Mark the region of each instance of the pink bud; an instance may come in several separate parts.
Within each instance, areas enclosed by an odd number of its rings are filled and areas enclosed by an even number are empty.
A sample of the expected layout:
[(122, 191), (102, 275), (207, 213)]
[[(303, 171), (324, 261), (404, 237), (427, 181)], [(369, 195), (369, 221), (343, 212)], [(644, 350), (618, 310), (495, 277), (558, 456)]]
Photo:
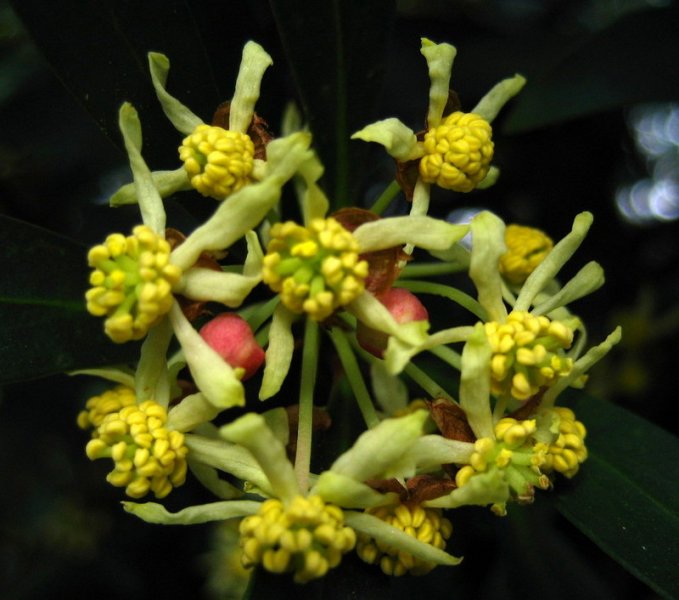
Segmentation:
[[(398, 324), (416, 321), (428, 320), (428, 313), (425, 307), (413, 293), (403, 288), (390, 288), (377, 298), (389, 311)], [(356, 337), (361, 347), (375, 356), (381, 358), (387, 345), (389, 335), (371, 328), (360, 321), (357, 326)]]
[(265, 356), (264, 350), (259, 346), (248, 323), (236, 313), (222, 313), (204, 325), (200, 330), (200, 334), (208, 344), (212, 348), (231, 366), (235, 368), (240, 367), (246, 370), (242, 379), (246, 380), (256, 372), (264, 360)]

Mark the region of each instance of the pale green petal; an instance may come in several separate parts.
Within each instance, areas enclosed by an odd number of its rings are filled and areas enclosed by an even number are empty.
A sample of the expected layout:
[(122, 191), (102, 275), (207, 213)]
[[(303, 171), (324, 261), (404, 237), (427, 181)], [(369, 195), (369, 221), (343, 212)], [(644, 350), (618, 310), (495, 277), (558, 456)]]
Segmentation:
[(448, 495), (427, 501), (423, 504), (428, 507), (449, 508), (455, 508), (468, 505), (474, 505), (485, 506), (491, 504), (505, 504), (510, 498), (510, 488), (504, 477), (504, 472), (500, 469), (494, 469), (488, 472), (474, 475), (461, 487), (455, 489)]
[(185, 271), (194, 264), (203, 251), (224, 250), (257, 226), (280, 198), (282, 186), (294, 175), (299, 165), (309, 157), (310, 134), (300, 132), (284, 138), (280, 138), (269, 143), (267, 147), (268, 165), (268, 173), (263, 181), (243, 187), (229, 197), (228, 201), (221, 203), (209, 220), (199, 227), (179, 246), (172, 252), (171, 261)]
[(254, 456), (270, 483), (275, 495), (285, 503), (301, 493), (300, 492), (293, 467), (287, 457), (285, 447), (269, 428), (261, 415), (254, 413), (249, 413), (220, 429), (220, 435), (229, 441), (243, 446)]
[(419, 470), (427, 470), (433, 467), (439, 469), (441, 465), (448, 464), (467, 464), (474, 450), (474, 444), (445, 438), (440, 435), (431, 434), (420, 437), (414, 444), (408, 452), (415, 462)]
[(387, 419), (381, 422), (373, 428), (361, 434), (352, 447), (335, 460), (330, 470), (335, 473), (341, 474), (359, 481), (384, 477), (401, 458), (422, 434), (424, 424), (429, 416), (427, 411), (420, 410), (404, 417)]
[(580, 298), (592, 293), (601, 287), (605, 281), (605, 277), (603, 269), (597, 262), (591, 261), (584, 266), (573, 278), (566, 283), (563, 288), (543, 302), (540, 302), (531, 312), (535, 315), (541, 315), (550, 313), (556, 309), (567, 305)]
[(169, 313), (175, 334), (184, 351), (185, 357), (195, 383), (206, 399), (216, 407), (221, 409), (234, 406), (243, 406), (245, 402), (243, 386), (232, 367), (215, 351), (207, 344), (183, 314), (176, 302)]
[(289, 443), (290, 433), (290, 424), (287, 409), (280, 407), (266, 411), (262, 413), (267, 425), (277, 439), (285, 446)]
[(465, 341), (473, 331), (473, 327), (469, 326), (461, 326), (439, 331), (427, 337), (417, 344), (411, 344), (406, 341), (393, 337), (389, 339), (386, 351), (384, 353), (385, 364), (388, 371), (393, 374), (398, 374), (404, 369), (412, 357), (423, 351), (447, 344)]
[(494, 166), (490, 166), (488, 172), (482, 181), (476, 185), (475, 189), (481, 190), (490, 188), (496, 183), (500, 175), (500, 171), (498, 167)]
[(165, 55), (155, 52), (148, 53), (148, 61), (153, 85), (164, 112), (167, 117), (178, 131), (184, 135), (190, 135), (195, 129), (204, 122), (187, 107), (167, 92), (165, 88), (170, 65), (170, 61)]
[(467, 225), (452, 224), (441, 220), (426, 216), (401, 216), (381, 219), (365, 223), (356, 228), (353, 234), (359, 245), (361, 253), (381, 250), (405, 244), (409, 244), (429, 250), (444, 250), (448, 249), (465, 236), (469, 229)]
[(102, 378), (131, 388), (135, 387), (134, 380), (134, 373), (126, 367), (101, 367), (103, 368), (84, 369), (67, 372), (67, 374), (72, 376), (77, 375), (81, 375), (92, 376)]
[(345, 511), (344, 516), (345, 524), (357, 531), (366, 535), (386, 545), (397, 549), (424, 561), (440, 565), (453, 566), (458, 564), (463, 560), (407, 534), (401, 530), (370, 514), (349, 511)]
[(133, 176), (135, 193), (139, 205), (143, 223), (148, 226), (159, 235), (164, 236), (165, 232), (166, 215), (161, 197), (154, 185), (151, 173), (141, 154), (142, 142), (141, 126), (137, 112), (131, 104), (125, 102), (121, 107), (119, 113), (119, 125), (123, 138)]
[(168, 319), (164, 317), (160, 323), (150, 329), (142, 345), (139, 362), (135, 374), (135, 392), (139, 403), (147, 399), (153, 399), (164, 407), (168, 407), (170, 396), (170, 387), (169, 374), (166, 355), (174, 332)]
[[(192, 189), (192, 185), (183, 166), (173, 171), (155, 171), (151, 172), (152, 183), (162, 198), (165, 198), (179, 191), (184, 191)], [(137, 195), (134, 182), (121, 186), (113, 195), (109, 200), (110, 206), (115, 207), (137, 203)]]
[(513, 97), (519, 93), (526, 83), (526, 79), (517, 73), (515, 76), (503, 80), (496, 84), (479, 102), (470, 112), (480, 115), (488, 122), (492, 122), (505, 104)]
[(572, 231), (560, 241), (559, 241), (527, 279), (520, 292), (514, 307), (515, 310), (528, 310), (536, 297), (554, 278), (579, 247), (586, 236), (593, 221), (593, 215), (588, 212), (582, 212), (575, 217), (573, 224)]
[(248, 41), (243, 48), (241, 63), (236, 83), (234, 95), (230, 105), (229, 120), (229, 129), (233, 131), (246, 132), (253, 117), (255, 105), (259, 97), (262, 77), (266, 70), (273, 62), (269, 54), (258, 44), (252, 41)]
[(301, 201), (303, 220), (304, 224), (308, 225), (312, 220), (324, 218), (328, 212), (330, 204), (325, 194), (317, 184), (317, 182), (323, 174), (324, 168), (317, 156), (314, 153), (309, 159), (303, 162), (299, 168), (299, 174), (304, 182), (303, 191), (301, 195)]
[(177, 404), (171, 408), (168, 414), (168, 425), (171, 429), (182, 432), (190, 431), (201, 424), (212, 420), (224, 409), (229, 407), (227, 406), (221, 408), (208, 401), (203, 394), (199, 392), (185, 397)]
[(185, 434), (185, 443), (189, 451), (189, 456), (194, 463), (201, 463), (233, 475), (242, 481), (247, 482), (260, 489), (265, 495), (274, 496), (274, 491), (266, 475), (255, 458), (246, 448), (226, 441), (222, 439), (212, 439), (201, 435)]
[(428, 67), (430, 80), (429, 103), (427, 122), (429, 128), (435, 127), (440, 124), (449, 94), (452, 65), (457, 51), (455, 47), (446, 43), (437, 44), (425, 38), (421, 38), (421, 54), (426, 58)]
[(327, 502), (332, 503), (343, 508), (368, 508), (396, 502), (398, 498), (395, 493), (383, 494), (376, 491), (369, 486), (348, 476), (330, 471), (324, 471), (319, 477), (317, 481), (310, 491), (308, 495), (319, 495)]
[(396, 118), (388, 118), (368, 125), (351, 136), (351, 139), (358, 139), (368, 142), (374, 142), (382, 145), (390, 156), (401, 161), (413, 160), (422, 156), (423, 152), (417, 141), (415, 132)]
[(265, 400), (278, 393), (289, 370), (294, 349), (294, 338), (292, 332), (292, 324), (298, 317), (280, 303), (274, 311), (269, 334), (269, 343), (265, 355), (265, 366), (262, 383), (259, 394), (260, 400)]
[(397, 323), (387, 308), (370, 293), (366, 292), (358, 296), (355, 300), (345, 307), (353, 316), (372, 328), (395, 337), (410, 345), (417, 346), (426, 340), (429, 325), (427, 321), (414, 321), (403, 324)]
[(542, 406), (547, 407), (553, 405), (556, 398), (563, 390), (570, 386), (608, 353), (620, 340), (622, 336), (622, 329), (618, 326), (602, 343), (589, 349), (583, 356), (576, 360), (570, 373), (566, 376), (558, 380), (556, 384), (547, 390), (543, 397)]
[(245, 500), (228, 500), (213, 503), (188, 507), (175, 513), (168, 512), (163, 505), (151, 502), (145, 503), (138, 503), (126, 501), (122, 502), (125, 511), (132, 514), (149, 523), (169, 525), (190, 525), (216, 521), (220, 521), (255, 514), (261, 506), (260, 502)]
[(407, 387), (401, 378), (390, 373), (383, 362), (379, 360), (373, 360), (370, 364), (371, 387), (376, 401), (379, 405), (388, 415), (392, 415), (398, 411), (406, 408), (409, 402), (409, 393)]
[(469, 274), (477, 289), (479, 303), (485, 308), (491, 321), (504, 321), (507, 316), (507, 311), (502, 298), (502, 278), (499, 271), (499, 259), (506, 251), (504, 238), (505, 232), (505, 225), (501, 219), (487, 210), (476, 215), (471, 221), (472, 245)]
[(204, 487), (219, 499), (224, 500), (231, 500), (235, 498), (239, 498), (243, 496), (243, 492), (236, 487), (220, 477), (218, 471), (214, 468), (205, 464), (192, 461), (190, 455), (188, 458), (188, 466), (192, 474), (199, 482)]
[(252, 290), (261, 280), (261, 276), (250, 277), (235, 273), (216, 271), (209, 269), (194, 267), (183, 274), (179, 286), (174, 291), (192, 300), (218, 302), (232, 308), (239, 307)]
[(303, 117), (296, 103), (292, 101), (288, 101), (285, 105), (281, 121), (281, 134), (285, 136), (304, 129)]
[(465, 412), (471, 427), (477, 438), (487, 437), (494, 438), (494, 430), (490, 402), (490, 370), (491, 348), (483, 325), (478, 323), (474, 332), (468, 339), (462, 351), (462, 362), (460, 388), (460, 404)]
[(464, 270), (469, 268), (471, 259), (471, 254), (465, 247), (460, 244), (456, 244), (450, 249), (442, 251), (430, 251), (431, 255), (440, 260), (446, 262), (451, 263), (458, 266), (459, 270)]

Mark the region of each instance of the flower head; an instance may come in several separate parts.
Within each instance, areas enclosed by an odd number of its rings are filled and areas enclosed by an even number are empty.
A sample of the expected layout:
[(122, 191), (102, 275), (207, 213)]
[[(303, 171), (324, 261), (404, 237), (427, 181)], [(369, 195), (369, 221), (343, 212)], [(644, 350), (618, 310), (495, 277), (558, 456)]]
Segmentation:
[(303, 497), (299, 495), (286, 505), (277, 499), (270, 499), (262, 503), (257, 513), (244, 518), (240, 525), (242, 556), (242, 562), (247, 568), (261, 563), (266, 570), (274, 573), (293, 572), (295, 582), (302, 583), (324, 576), (329, 569), (337, 566), (341, 560), (341, 556), (354, 548), (356, 535), (353, 529), (345, 526), (343, 512), (339, 507), (325, 503), (320, 496)]
[(498, 395), (507, 395), (518, 400), (524, 401), (537, 394), (540, 389), (552, 385), (558, 378), (569, 374), (574, 361), (563, 352), (571, 346), (574, 334), (571, 328), (559, 321), (553, 321), (544, 316), (535, 316), (525, 311), (512, 311), (503, 323), (493, 321), (484, 325), (492, 353), (490, 366), (491, 378), (491, 391)]
[[(129, 403), (132, 390), (123, 391), (118, 388), (112, 393), (90, 399), (88, 419), (93, 425), (98, 422), (86, 447), (87, 456), (91, 459), (110, 458), (115, 466), (106, 479), (115, 487), (124, 487), (130, 497), (139, 498), (152, 491), (158, 499), (167, 496), (173, 488), (184, 484), (187, 468), (186, 457), (188, 450), (184, 444), (184, 434), (166, 427), (167, 413), (161, 405), (152, 400), (147, 400), (138, 405)], [(79, 424), (84, 424), (85, 418), (78, 416)]]
[(365, 279), (368, 273), (368, 262), (359, 258), (359, 246), (353, 235), (332, 218), (312, 220), (307, 228), (290, 221), (274, 225), (271, 229), (271, 240), (264, 260), (263, 281), (280, 294), (282, 303), (292, 311), (297, 313), (306, 312), (311, 318), (320, 321), (331, 315), (337, 308), (347, 305), (363, 292)]
[(423, 145), (424, 155), (419, 163), (419, 174), (425, 183), (434, 183), (443, 188), (460, 192), (469, 192), (487, 176), (493, 154), (494, 146), (491, 140), (492, 132), (490, 124), (482, 117), (473, 113), (464, 113), (457, 111), (447, 116), (439, 125), (428, 130), (425, 135)]
[(219, 127), (202, 124), (197, 126), (193, 133), (185, 138), (179, 148), (179, 155), (193, 187), (203, 195), (222, 200), (248, 183), (254, 164), (254, 144), (246, 133), (227, 130)]
[(556, 471), (564, 475), (568, 478), (572, 478), (578, 471), (580, 466), (587, 458), (588, 452), (584, 441), (587, 433), (584, 424), (576, 420), (575, 415), (571, 409), (564, 407), (554, 407), (547, 413), (558, 421), (557, 432), (552, 441), (547, 446), (544, 464), (541, 469), (547, 473)]
[(170, 246), (163, 238), (144, 225), (139, 225), (133, 229), (132, 235), (126, 237), (121, 234), (110, 234), (104, 243), (93, 247), (88, 253), (88, 264), (94, 269), (90, 276), (91, 287), (86, 294), (88, 312), (96, 316), (106, 316), (105, 331), (112, 340), (119, 343), (139, 339), (169, 311), (173, 303), (172, 288), (181, 278), (181, 270), (169, 262)]
[[(366, 513), (372, 515), (414, 538), (441, 550), (445, 549), (446, 543), (452, 533), (452, 524), (447, 518), (443, 517), (441, 509), (423, 507), (418, 505), (412, 506), (402, 503), (365, 509)], [(399, 576), (409, 573), (413, 575), (425, 575), (434, 568), (436, 564), (416, 557), (405, 551), (382, 540), (376, 540), (365, 534), (359, 534), (356, 550), (360, 558), (366, 562), (380, 565), (383, 572), (388, 575)]]
[(500, 257), (500, 272), (509, 282), (515, 285), (522, 285), (527, 278), (553, 248), (553, 241), (543, 232), (534, 228), (511, 224), (505, 228), (505, 243), (508, 251)]

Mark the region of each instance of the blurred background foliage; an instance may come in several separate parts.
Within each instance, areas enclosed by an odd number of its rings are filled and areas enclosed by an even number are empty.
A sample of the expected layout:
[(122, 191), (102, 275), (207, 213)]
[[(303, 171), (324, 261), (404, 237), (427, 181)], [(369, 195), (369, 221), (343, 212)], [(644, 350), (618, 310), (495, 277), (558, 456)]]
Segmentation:
[[(672, 418), (679, 318), (679, 40), (679, 6), (668, 0), (448, 0), (315, 3), (301, 0), (104, 2), (66, 1), (48, 10), (42, 1), (0, 1), (0, 214), (42, 227), (88, 246), (98, 242), (111, 230), (127, 231), (137, 220), (136, 207), (109, 210), (106, 198), (130, 176), (116, 125), (118, 105), (128, 99), (139, 109), (145, 134), (144, 154), (152, 169), (175, 169), (178, 135), (163, 116), (154, 97), (143, 58), (147, 50), (163, 51), (171, 57), (170, 89), (205, 120), (232, 92), (243, 42), (254, 38), (272, 54), (275, 66), (266, 73), (257, 110), (277, 132), (285, 102), (295, 98), (306, 110), (327, 170), (324, 184), (335, 202), (369, 206), (393, 177), (393, 165), (376, 146), (337, 140), (337, 131), (353, 131), (378, 118), (396, 116), (417, 130), (423, 122), (427, 104), (428, 72), (419, 51), (420, 37), (453, 43), (458, 49), (451, 82), (467, 110), (499, 79), (518, 71), (528, 77), (527, 89), (500, 115), (495, 128), (496, 161), (503, 174), (494, 189), (467, 195), (435, 194), (432, 213), (458, 221), (482, 209), (492, 209), (506, 220), (541, 227), (556, 239), (568, 232), (574, 214), (587, 209), (595, 214), (594, 228), (577, 256), (599, 261), (607, 272), (607, 286), (575, 307), (598, 341), (617, 323), (624, 325), (624, 343), (593, 372), (588, 390), (603, 400), (618, 403), (676, 435), (679, 430)], [(224, 537), (212, 527), (160, 528), (134, 521), (117, 508), (121, 493), (104, 483), (101, 465), (87, 462), (75, 417), (84, 400), (101, 388), (93, 381), (49, 374), (72, 358), (60, 356), (60, 347), (95, 348), (94, 332), (47, 317), (38, 340), (32, 336), (37, 324), (15, 315), (10, 343), (20, 339), (32, 361), (18, 381), (4, 385), (0, 398), (0, 588), (3, 598), (153, 598), (227, 597), (226, 585), (215, 569)], [(553, 509), (553, 500), (541, 498), (529, 509), (516, 507), (504, 521), (482, 511), (458, 511), (451, 551), (467, 556), (461, 568), (437, 570), (430, 578), (391, 581), (387, 593), (396, 598), (411, 597), (412, 591), (461, 598), (655, 598), (657, 594), (624, 570)], [(368, 598), (385, 593), (382, 575), (350, 561), (347, 570), (305, 590), (309, 597)], [(46, 285), (35, 293), (57, 294), (53, 274), (61, 261), (49, 252), (41, 266), (27, 258), (35, 248), (27, 241), (26, 254), (2, 255), (22, 277), (21, 263), (32, 265), (28, 275)], [(208, 200), (180, 198), (168, 201), (171, 222), (188, 230), (213, 209)], [(211, 500), (195, 485), (175, 491), (167, 504), (172, 508)], [(352, 575), (359, 584), (350, 597), (341, 583)], [(17, 280), (3, 274), (2, 290), (8, 294)], [(19, 229), (4, 221), (3, 236), (14, 236)], [(280, 595), (295, 592), (276, 581)], [(72, 264), (69, 277), (78, 277), (80, 267)], [(401, 198), (392, 211), (408, 209)]]

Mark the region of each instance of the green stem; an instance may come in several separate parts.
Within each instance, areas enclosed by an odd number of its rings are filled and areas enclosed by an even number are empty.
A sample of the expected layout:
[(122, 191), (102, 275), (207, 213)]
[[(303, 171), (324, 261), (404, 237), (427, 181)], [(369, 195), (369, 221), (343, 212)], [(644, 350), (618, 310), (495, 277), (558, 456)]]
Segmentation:
[(408, 376), (433, 398), (444, 398), (452, 402), (456, 403), (452, 396), (449, 394), (436, 382), (427, 374), (413, 363), (411, 362), (405, 367), (404, 371)]
[(466, 270), (468, 268), (455, 263), (423, 263), (419, 264), (407, 265), (399, 274), (399, 278), (418, 278), (431, 277), (461, 272)]
[(457, 352), (447, 346), (442, 345), (429, 349), (429, 352), (433, 354), (460, 372), (461, 369), (461, 355)]
[(269, 300), (263, 303), (247, 307), (239, 312), (240, 316), (246, 320), (253, 331), (257, 331), (266, 320), (270, 318), (280, 301), (280, 296), (277, 294)]
[(475, 315), (482, 321), (488, 321), (488, 316), (486, 311), (480, 303), (472, 297), (465, 293), (455, 288), (441, 284), (424, 281), (417, 281), (407, 280), (403, 281), (399, 280), (393, 285), (401, 287), (413, 292), (427, 293), (442, 296), (458, 304)]
[(399, 183), (394, 179), (376, 200), (370, 209), (371, 212), (380, 215), (384, 211), (394, 198), (401, 190)]
[(374, 408), (373, 404), (355, 355), (351, 349), (350, 344), (345, 335), (341, 330), (337, 328), (330, 329), (330, 336), (336, 349), (344, 370), (349, 382), (366, 425), (369, 429), (375, 426), (379, 423), (379, 419)]
[(313, 415), (313, 395), (317, 372), (319, 338), (318, 323), (312, 319), (307, 317), (305, 325), (299, 400), (299, 415), (295, 464), (295, 471), (300, 489), (304, 496), (308, 492), (311, 455)]

